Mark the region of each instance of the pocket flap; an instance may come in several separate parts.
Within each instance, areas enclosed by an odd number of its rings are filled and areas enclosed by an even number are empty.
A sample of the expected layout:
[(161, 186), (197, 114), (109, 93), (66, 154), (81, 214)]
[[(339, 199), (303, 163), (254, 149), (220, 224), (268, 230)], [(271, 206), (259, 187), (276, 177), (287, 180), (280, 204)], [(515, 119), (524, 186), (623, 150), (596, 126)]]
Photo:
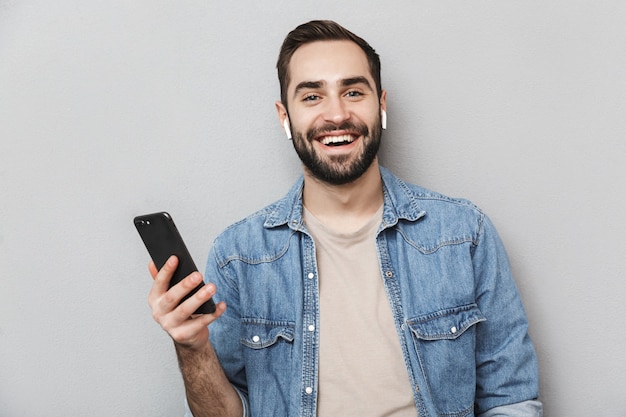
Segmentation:
[(455, 339), (457, 338), (473, 325), (486, 319), (476, 304), (472, 304), (464, 306), (442, 310), (432, 313), (407, 320), (411, 330), (419, 339), (426, 340)]
[(244, 345), (254, 349), (261, 349), (272, 345), (277, 342), (280, 337), (289, 342), (294, 341), (295, 324), (291, 322), (281, 321), (272, 321), (260, 319), (242, 319), (242, 328), (241, 343)]

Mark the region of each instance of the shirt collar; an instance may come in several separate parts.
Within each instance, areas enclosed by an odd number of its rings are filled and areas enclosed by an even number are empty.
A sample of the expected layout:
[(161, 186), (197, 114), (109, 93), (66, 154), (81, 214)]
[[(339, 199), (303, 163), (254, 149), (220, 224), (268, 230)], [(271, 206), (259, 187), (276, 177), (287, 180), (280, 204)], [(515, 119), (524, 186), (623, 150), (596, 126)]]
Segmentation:
[[(420, 209), (415, 193), (405, 183), (384, 167), (380, 167), (381, 176), (383, 184), (384, 202), (382, 228), (393, 226), (401, 219), (415, 221), (425, 215), (424, 211)], [(303, 201), (302, 196), (304, 184), (304, 177), (300, 176), (286, 195), (272, 206), (269, 211), (264, 224), (265, 228), (271, 228), (286, 225), (295, 230), (303, 230), (304, 226), (302, 217)]]

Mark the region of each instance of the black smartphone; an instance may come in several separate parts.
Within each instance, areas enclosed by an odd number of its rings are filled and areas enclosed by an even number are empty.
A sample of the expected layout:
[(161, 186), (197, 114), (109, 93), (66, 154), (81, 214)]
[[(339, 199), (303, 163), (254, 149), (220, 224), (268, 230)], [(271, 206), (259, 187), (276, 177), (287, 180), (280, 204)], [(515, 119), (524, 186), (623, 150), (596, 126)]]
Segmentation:
[[(148, 251), (157, 269), (161, 269), (170, 256), (175, 255), (178, 259), (178, 266), (174, 273), (170, 282), (170, 288), (179, 282), (197, 269), (193, 260), (171, 216), (166, 211), (134, 217), (134, 224)], [(195, 314), (209, 314), (214, 312), (216, 308), (214, 301), (210, 299), (197, 309)], [(204, 285), (203, 281), (199, 286), (181, 300), (181, 303), (191, 296)]]

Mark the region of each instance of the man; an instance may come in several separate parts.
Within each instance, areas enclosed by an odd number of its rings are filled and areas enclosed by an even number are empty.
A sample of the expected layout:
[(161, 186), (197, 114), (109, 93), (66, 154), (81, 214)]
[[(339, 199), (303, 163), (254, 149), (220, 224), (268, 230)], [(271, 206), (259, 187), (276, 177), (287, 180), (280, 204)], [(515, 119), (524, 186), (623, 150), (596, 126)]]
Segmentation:
[[(489, 219), (474, 205), (404, 183), (378, 164), (377, 153), (386, 120), (386, 92), (381, 89), (379, 56), (365, 41), (331, 21), (313, 21), (295, 28), (284, 41), (277, 64), (282, 98), (276, 105), (279, 119), (303, 163), (304, 175), (284, 198), (227, 229), (217, 238), (209, 256), (206, 275), (209, 284), (178, 307), (179, 300), (203, 280), (196, 272), (168, 291), (168, 283), (177, 261), (172, 257), (159, 273), (151, 266), (154, 283), (149, 299), (154, 318), (173, 337), (185, 385), (189, 412), (192, 416), (443, 416), (541, 416), (536, 357), (527, 332), (527, 320), (501, 243)], [(195, 309), (213, 295), (218, 304), (215, 314), (192, 316)]]

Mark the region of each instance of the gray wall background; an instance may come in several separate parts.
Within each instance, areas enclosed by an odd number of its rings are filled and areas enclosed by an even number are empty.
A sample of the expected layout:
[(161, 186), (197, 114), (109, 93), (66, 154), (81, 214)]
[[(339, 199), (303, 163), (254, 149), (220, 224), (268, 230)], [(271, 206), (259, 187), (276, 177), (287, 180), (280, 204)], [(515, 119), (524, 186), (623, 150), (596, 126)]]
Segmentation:
[(275, 116), (274, 101), (279, 97), (274, 65), (282, 37), (296, 25), (313, 18), (333, 18), (367, 39), (382, 56), (384, 86), (388, 91), (389, 128), (385, 134), (381, 161), (407, 180), (450, 195), (470, 198), (490, 215), (506, 243), (527, 311), (540, 360), (542, 397), (548, 416), (626, 416), (626, 334), (624, 325), (626, 286), (626, 167), (626, 3), (621, 1), (363, 1), (269, 2), (164, 1), (0, 0), (0, 416), (180, 416), (183, 392), (171, 341), (152, 320), (146, 301), (151, 282), (146, 269), (148, 258), (131, 222), (134, 215), (167, 209), (174, 217), (201, 269), (214, 236), (227, 225), (281, 196), (300, 172), (300, 165)]

